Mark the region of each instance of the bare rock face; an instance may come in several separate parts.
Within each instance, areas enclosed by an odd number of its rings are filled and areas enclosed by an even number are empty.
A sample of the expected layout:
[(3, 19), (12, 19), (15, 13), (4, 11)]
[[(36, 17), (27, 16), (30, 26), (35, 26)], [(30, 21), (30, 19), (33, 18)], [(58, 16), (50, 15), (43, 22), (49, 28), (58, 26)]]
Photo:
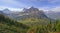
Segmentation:
[(43, 18), (47, 18), (47, 17), (43, 11), (44, 10), (40, 10), (37, 8), (32, 7), (28, 9), (24, 8), (23, 11), (24, 9), (24, 13), (22, 13), (31, 17), (36, 17), (41, 18), (39, 17)]

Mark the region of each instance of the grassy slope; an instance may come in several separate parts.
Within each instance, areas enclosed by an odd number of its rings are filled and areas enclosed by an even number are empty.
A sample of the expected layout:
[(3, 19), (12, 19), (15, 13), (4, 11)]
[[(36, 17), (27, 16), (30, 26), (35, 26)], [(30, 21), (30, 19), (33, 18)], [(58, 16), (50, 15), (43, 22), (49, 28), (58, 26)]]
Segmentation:
[(23, 20), (19, 20), (20, 23), (31, 25), (33, 24), (34, 25), (36, 23), (40, 24), (45, 23), (47, 23), (51, 20), (49, 20), (45, 18), (46, 19), (42, 19), (32, 18), (27, 18)]

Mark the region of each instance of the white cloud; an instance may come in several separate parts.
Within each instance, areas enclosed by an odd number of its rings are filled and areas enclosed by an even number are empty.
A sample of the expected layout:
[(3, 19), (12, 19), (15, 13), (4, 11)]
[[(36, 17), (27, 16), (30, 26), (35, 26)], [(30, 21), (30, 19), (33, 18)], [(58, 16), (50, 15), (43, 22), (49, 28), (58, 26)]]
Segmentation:
[(49, 11), (60, 12), (60, 6), (55, 6), (57, 7), (48, 8), (50, 7), (43, 7), (39, 8), (39, 10), (43, 10), (45, 12)]
[(51, 9), (48, 7), (40, 7), (39, 10), (48, 11)]
[(51, 9), (51, 10), (56, 12), (60, 12), (60, 6), (58, 6)]
[[(46, 7), (40, 7), (39, 10), (43, 10), (45, 12), (49, 11), (60, 12), (60, 6), (57, 6), (52, 8)], [(0, 10), (6, 9), (7, 8), (12, 11), (22, 11), (24, 9), (22, 8), (13, 8), (4, 6), (0, 6)], [(29, 6), (28, 8), (30, 8)]]
[(22, 8), (7, 8), (10, 9), (12, 11), (22, 11), (24, 9)]
[(48, 9), (43, 8), (39, 8), (39, 10), (48, 11)]
[(9, 7), (4, 6), (0, 6), (0, 10), (2, 10)]
[(12, 11), (22, 11), (24, 9), (22, 8), (12, 8), (4, 6), (0, 6), (0, 10), (3, 10), (7, 8), (8, 9)]

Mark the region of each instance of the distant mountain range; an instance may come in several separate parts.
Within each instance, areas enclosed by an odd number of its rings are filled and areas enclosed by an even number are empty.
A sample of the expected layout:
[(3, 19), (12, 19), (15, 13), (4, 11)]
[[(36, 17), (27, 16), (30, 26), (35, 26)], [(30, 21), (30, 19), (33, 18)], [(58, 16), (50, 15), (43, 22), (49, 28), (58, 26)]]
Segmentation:
[(39, 10), (38, 8), (32, 7), (28, 9), (24, 8), (22, 11), (24, 12), (15, 12), (11, 11), (8, 9), (1, 10), (0, 13), (4, 14), (9, 17), (13, 19), (17, 19), (18, 20), (26, 18), (34, 17), (35, 18), (49, 18), (56, 19), (60, 19), (60, 14), (59, 16), (60, 12), (56, 12), (50, 11), (47, 13), (45, 12), (44, 14), (43, 10)]
[[(24, 8), (23, 10), (24, 12), (13, 13), (12, 16), (16, 18), (14, 19), (20, 19), (31, 18), (31, 17), (36, 18), (48, 18), (44, 13), (43, 11), (33, 7), (32, 7), (28, 9)], [(11, 15), (11, 14), (10, 13), (10, 15)]]
[(48, 11), (49, 12), (45, 14), (50, 18), (55, 19), (60, 19), (60, 12)]
[(2, 12), (6, 14), (9, 14), (14, 13), (14, 12), (8, 9), (3, 9), (5, 10), (0, 10), (0, 12)]

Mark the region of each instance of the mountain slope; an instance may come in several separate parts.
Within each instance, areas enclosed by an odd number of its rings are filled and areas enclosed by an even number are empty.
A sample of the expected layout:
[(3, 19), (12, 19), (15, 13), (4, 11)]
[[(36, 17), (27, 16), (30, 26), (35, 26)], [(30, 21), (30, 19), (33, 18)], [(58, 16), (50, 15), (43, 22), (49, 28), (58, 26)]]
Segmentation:
[(0, 14), (0, 33), (26, 33), (26, 32), (29, 27), (21, 23), (10, 19), (5, 17), (4, 16)]

